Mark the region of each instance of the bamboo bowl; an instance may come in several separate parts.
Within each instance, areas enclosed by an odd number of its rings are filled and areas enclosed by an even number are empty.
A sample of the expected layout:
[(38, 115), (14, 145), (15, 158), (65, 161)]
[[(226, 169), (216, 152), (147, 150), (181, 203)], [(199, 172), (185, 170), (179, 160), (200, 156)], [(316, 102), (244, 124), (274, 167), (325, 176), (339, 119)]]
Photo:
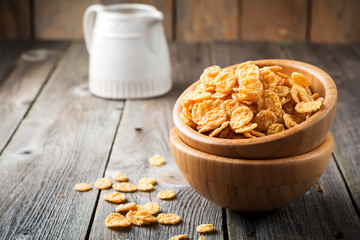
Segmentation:
[[(262, 159), (269, 159), (293, 156), (299, 155), (313, 150), (319, 147), (323, 142), (332, 124), (336, 112), (337, 94), (336, 85), (330, 76), (322, 70), (312, 65), (298, 61), (277, 59), (270, 59), (266, 60), (252, 61), (260, 67), (271, 65), (278, 65), (283, 67), (282, 73), (290, 74), (295, 71), (303, 74), (310, 80), (310, 87), (313, 92), (318, 92), (324, 99), (324, 107), (314, 114), (304, 122), (290, 129), (273, 135), (251, 139), (221, 139), (207, 136), (196, 131), (184, 123), (180, 117), (182, 97), (188, 92), (194, 89), (200, 82), (200, 80), (196, 82), (186, 89), (176, 101), (173, 112), (173, 118), (175, 125), (182, 140), (188, 145), (201, 151), (220, 156), (235, 158)], [(237, 68), (236, 64), (228, 68)]]
[(333, 136), (328, 132), (324, 141), (319, 147), (312, 151), (304, 154), (292, 157), (267, 160), (255, 160), (239, 159), (222, 157), (202, 152), (187, 145), (180, 138), (177, 131), (174, 127), (170, 134), (170, 142), (173, 155), (179, 169), (190, 185), (202, 196), (215, 203), (229, 209), (248, 212), (272, 210), (285, 205), (297, 199), (310, 189), (319, 178), (325, 169), (331, 156), (333, 145)]

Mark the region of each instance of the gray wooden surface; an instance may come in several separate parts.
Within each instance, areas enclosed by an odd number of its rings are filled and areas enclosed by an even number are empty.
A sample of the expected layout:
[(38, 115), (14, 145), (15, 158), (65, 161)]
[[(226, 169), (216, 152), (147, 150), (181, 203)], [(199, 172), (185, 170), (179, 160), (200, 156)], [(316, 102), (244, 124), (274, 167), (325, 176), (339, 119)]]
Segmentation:
[[(208, 239), (358, 239), (360, 235), (359, 208), (360, 204), (359, 129), (360, 78), (357, 72), (360, 67), (360, 45), (319, 45), (240, 42), (205, 44), (170, 43), (174, 88), (165, 96), (143, 100), (111, 101), (97, 98), (90, 94), (87, 87), (88, 54), (82, 42), (52, 42), (2, 41), (0, 47), (0, 239), (167, 239), (174, 235), (186, 233), (194, 240), (200, 235), (194, 230), (199, 223), (214, 223), (216, 232), (205, 237)], [(171, 112), (175, 100), (186, 87), (198, 78), (205, 67), (215, 64), (226, 66), (246, 60), (263, 58), (285, 58), (301, 60), (317, 65), (329, 73), (337, 83), (339, 94), (338, 112), (332, 128), (336, 143), (333, 156), (323, 175), (311, 190), (298, 200), (280, 209), (263, 213), (240, 213), (224, 209), (204, 199), (188, 185), (177, 169), (169, 148), (168, 133), (173, 126)], [(116, 205), (103, 201), (102, 196), (111, 190), (100, 191), (95, 189), (80, 194), (72, 189), (75, 183), (86, 182), (93, 184), (96, 179), (103, 176), (110, 176), (116, 171), (127, 173), (130, 182), (137, 183), (140, 178), (148, 176), (158, 180), (154, 190), (148, 193), (138, 192), (126, 194), (129, 202), (141, 204), (151, 201), (160, 203), (161, 212), (172, 212), (181, 216), (184, 220), (176, 226), (166, 226), (154, 223), (146, 227), (133, 226), (123, 230), (111, 230), (104, 226), (104, 218), (113, 211)], [(164, 188), (177, 192), (177, 198), (168, 202), (157, 199), (156, 193)], [(149, 166), (147, 159), (154, 154), (163, 154), (167, 163), (160, 167)]]

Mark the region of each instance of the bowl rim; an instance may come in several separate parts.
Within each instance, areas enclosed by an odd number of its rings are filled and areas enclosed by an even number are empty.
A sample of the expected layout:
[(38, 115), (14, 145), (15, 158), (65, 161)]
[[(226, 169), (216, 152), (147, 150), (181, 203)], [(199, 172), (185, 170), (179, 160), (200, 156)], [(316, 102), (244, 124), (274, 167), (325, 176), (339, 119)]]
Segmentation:
[(216, 155), (201, 151), (190, 146), (185, 143), (181, 138), (175, 126), (170, 133), (170, 142), (183, 152), (190, 154), (190, 155), (198, 157), (207, 161), (222, 163), (227, 163), (245, 165), (255, 165), (266, 166), (284, 164), (289, 165), (306, 164), (306, 162), (311, 161), (316, 157), (318, 157), (328, 153), (328, 151), (332, 151), (334, 143), (334, 139), (332, 133), (328, 132), (323, 142), (320, 146), (313, 150), (299, 155), (281, 158), (267, 159), (255, 159), (237, 158), (233, 158)]
[[(292, 135), (300, 130), (304, 130), (319, 121), (331, 111), (337, 101), (337, 89), (334, 81), (331, 76), (321, 69), (308, 63), (294, 60), (282, 59), (261, 59), (251, 61), (259, 66), (278, 65), (284, 67), (295, 67), (302, 71), (317, 77), (323, 85), (325, 89), (325, 95), (323, 104), (324, 108), (320, 109), (307, 120), (294, 127), (278, 133), (262, 137), (247, 139), (227, 139), (211, 137), (198, 132), (186, 124), (180, 117), (182, 99), (185, 94), (195, 88), (201, 82), (198, 80), (192, 84), (186, 89), (183, 92), (177, 99), (173, 109), (173, 120), (175, 125), (178, 130), (190, 138), (206, 144), (225, 145), (229, 146), (229, 147), (241, 145), (243, 146), (261, 144), (269, 142)], [(242, 63), (238, 63), (224, 68), (235, 68)]]

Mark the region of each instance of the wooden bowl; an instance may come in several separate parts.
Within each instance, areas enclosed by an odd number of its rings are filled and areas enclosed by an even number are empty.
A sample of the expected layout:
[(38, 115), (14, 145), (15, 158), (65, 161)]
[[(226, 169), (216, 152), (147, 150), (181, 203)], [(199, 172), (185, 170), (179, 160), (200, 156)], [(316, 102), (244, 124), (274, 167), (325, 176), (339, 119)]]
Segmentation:
[[(290, 74), (295, 71), (304, 74), (309, 80), (312, 91), (317, 92), (324, 98), (324, 107), (311, 116), (311, 117), (299, 125), (285, 131), (269, 136), (251, 139), (223, 139), (211, 137), (197, 132), (182, 121), (179, 114), (181, 111), (181, 104), (183, 96), (188, 92), (194, 89), (200, 82), (200, 80), (196, 82), (186, 89), (177, 100), (173, 112), (173, 120), (181, 138), (185, 143), (192, 147), (201, 151), (221, 156), (237, 158), (262, 159), (267, 159), (294, 156), (311, 151), (319, 147), (323, 142), (332, 124), (336, 112), (337, 94), (336, 85), (330, 76), (322, 70), (312, 65), (298, 61), (277, 59), (252, 61), (260, 67), (272, 65), (278, 65), (283, 67), (282, 73)], [(237, 68), (236, 64), (228, 68)]]
[(268, 160), (259, 160), (239, 159), (222, 157), (205, 153), (190, 147), (183, 142), (179, 136), (177, 131), (174, 127), (170, 134), (170, 142), (173, 155), (179, 169), (190, 185), (201, 195), (211, 201), (223, 207), (239, 211), (264, 211), (278, 208), (295, 200), (308, 191), (319, 178), (325, 169), (331, 156), (333, 145), (333, 137), (329, 132), (324, 141), (319, 147), (312, 151), (298, 156)]

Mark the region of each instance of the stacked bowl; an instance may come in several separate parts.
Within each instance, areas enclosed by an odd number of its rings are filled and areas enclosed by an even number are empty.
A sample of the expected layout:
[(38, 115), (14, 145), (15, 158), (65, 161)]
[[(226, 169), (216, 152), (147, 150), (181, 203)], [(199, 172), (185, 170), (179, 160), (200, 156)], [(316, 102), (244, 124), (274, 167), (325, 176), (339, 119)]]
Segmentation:
[[(293, 72), (300, 72), (310, 80), (310, 87), (313, 91), (318, 93), (324, 98), (323, 107), (301, 124), (279, 133), (263, 137), (248, 139), (223, 139), (211, 137), (201, 134), (184, 123), (180, 117), (182, 97), (188, 92), (195, 89), (200, 82), (199, 80), (185, 90), (176, 102), (173, 112), (173, 118), (175, 125), (170, 134), (170, 143), (174, 158), (182, 174), (191, 186), (204, 197), (213, 202), (229, 209), (248, 212), (255, 211), (266, 211), (281, 207), (297, 199), (310, 189), (319, 178), (325, 169), (330, 159), (333, 147), (333, 137), (329, 131), (336, 112), (337, 92), (336, 85), (330, 76), (322, 70), (309, 64), (297, 61), (276, 59), (252, 61), (260, 67), (276, 65), (282, 67), (282, 72), (289, 75)], [(228, 67), (236, 69), (237, 65)]]

